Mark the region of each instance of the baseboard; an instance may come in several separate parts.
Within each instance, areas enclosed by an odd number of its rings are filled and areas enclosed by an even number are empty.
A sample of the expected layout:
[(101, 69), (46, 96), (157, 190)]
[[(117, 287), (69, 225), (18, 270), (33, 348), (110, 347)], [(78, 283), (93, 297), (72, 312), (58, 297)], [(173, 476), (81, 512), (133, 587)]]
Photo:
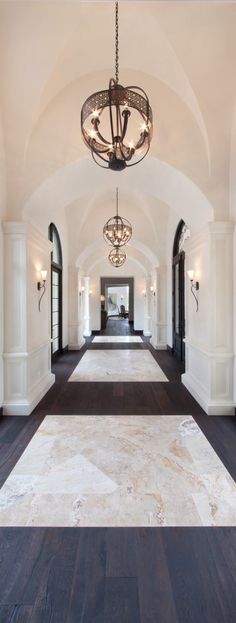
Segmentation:
[(79, 345), (78, 343), (76, 344), (70, 344), (68, 345), (68, 349), (69, 351), (73, 351), (80, 350), (84, 345), (86, 343), (84, 338), (80, 341)]
[(160, 343), (155, 343), (152, 337), (150, 340), (150, 343), (155, 350), (167, 350), (167, 345), (164, 343), (158, 342)]
[(69, 348), (69, 347), (67, 344), (65, 347), (64, 346), (62, 350), (63, 354), (64, 354), (68, 352)]
[(199, 404), (207, 415), (220, 416), (235, 416), (235, 405), (233, 401), (210, 401), (206, 393), (200, 384), (189, 373), (185, 373), (181, 375), (181, 380), (184, 385)]
[(10, 416), (29, 416), (44, 396), (55, 382), (55, 375), (49, 372), (45, 379), (43, 379), (34, 391), (29, 397), (28, 399), (16, 401), (8, 401), (3, 404), (3, 415)]
[(166, 346), (168, 353), (169, 351), (172, 355), (173, 353), (173, 347), (171, 347), (168, 343)]
[(153, 334), (149, 331), (143, 331), (144, 338), (145, 337), (151, 337), (152, 335)]

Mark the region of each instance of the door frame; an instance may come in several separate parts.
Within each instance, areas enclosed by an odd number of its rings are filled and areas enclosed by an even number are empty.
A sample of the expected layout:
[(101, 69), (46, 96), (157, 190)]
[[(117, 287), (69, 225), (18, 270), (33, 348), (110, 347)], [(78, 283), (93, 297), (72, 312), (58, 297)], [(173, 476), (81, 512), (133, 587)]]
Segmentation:
[(106, 288), (107, 287), (122, 285), (128, 285), (129, 287), (129, 323), (133, 323), (134, 321), (134, 277), (101, 277), (100, 282), (100, 293), (105, 296)]

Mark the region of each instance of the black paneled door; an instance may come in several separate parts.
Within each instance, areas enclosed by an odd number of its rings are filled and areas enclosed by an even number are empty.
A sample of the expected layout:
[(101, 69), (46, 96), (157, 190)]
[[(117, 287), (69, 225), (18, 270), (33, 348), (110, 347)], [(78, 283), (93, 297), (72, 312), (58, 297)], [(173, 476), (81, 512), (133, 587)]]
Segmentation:
[(185, 297), (184, 274), (184, 265), (185, 255), (183, 251), (173, 258), (173, 347), (174, 355), (180, 360), (184, 362), (185, 360), (185, 345), (183, 340), (185, 336)]
[(52, 266), (51, 278), (52, 280), (52, 287), (51, 310), (52, 315), (51, 320), (52, 346), (52, 355), (54, 355), (60, 351), (62, 347), (62, 324), (61, 295), (62, 283), (61, 285), (62, 277), (61, 270)]

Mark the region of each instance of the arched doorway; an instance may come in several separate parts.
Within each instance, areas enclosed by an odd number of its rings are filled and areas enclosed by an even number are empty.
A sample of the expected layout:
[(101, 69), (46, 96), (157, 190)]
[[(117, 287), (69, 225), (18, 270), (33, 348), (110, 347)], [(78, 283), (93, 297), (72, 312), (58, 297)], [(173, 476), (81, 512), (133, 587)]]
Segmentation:
[(49, 238), (53, 244), (53, 249), (51, 255), (51, 328), (52, 348), (51, 346), (52, 358), (62, 351), (62, 254), (60, 238), (56, 227), (52, 222), (49, 227)]
[(190, 230), (183, 220), (181, 220), (177, 228), (174, 241), (173, 250), (172, 272), (173, 312), (172, 316), (173, 320), (173, 353), (178, 359), (184, 362), (185, 360), (185, 346), (184, 342), (185, 332), (185, 271), (184, 267), (185, 261), (185, 254), (184, 249), (185, 241), (190, 237)]

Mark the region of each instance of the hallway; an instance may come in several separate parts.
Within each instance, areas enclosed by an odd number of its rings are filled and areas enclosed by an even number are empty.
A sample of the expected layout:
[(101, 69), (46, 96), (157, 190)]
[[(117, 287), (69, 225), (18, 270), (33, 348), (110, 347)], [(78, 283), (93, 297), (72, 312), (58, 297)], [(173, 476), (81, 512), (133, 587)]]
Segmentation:
[[(63, 483), (58, 473), (56, 489), (63, 492), (58, 508), (55, 496), (53, 502), (48, 497), (48, 509), (45, 523), (35, 522), (30, 520), (31, 508), (44, 510), (46, 503), (36, 503), (39, 480), (24, 518), (24, 488), (29, 480), (25, 481), (18, 504), (16, 491), (15, 512), (6, 514), (7, 527), (0, 528), (1, 566), (0, 593), (1, 597), (0, 622), (49, 623), (154, 623), (158, 620), (164, 623), (227, 623), (233, 619), (236, 605), (234, 586), (236, 575), (234, 560), (235, 527), (228, 527), (227, 516), (223, 520), (225, 527), (221, 527), (221, 522), (212, 506), (212, 519), (191, 517), (185, 503), (179, 498), (178, 481), (184, 481), (178, 472), (182, 460), (180, 451), (170, 455), (178, 468), (168, 500), (180, 512), (179, 519), (171, 511), (169, 524), (162, 514), (152, 515), (152, 496), (148, 498), (147, 515), (149, 519), (146, 526), (144, 517), (122, 518), (122, 503), (114, 507), (110, 517), (99, 518), (99, 506), (91, 507), (88, 517), (81, 521), (87, 486), (91, 488), (93, 479), (97, 491), (95, 499), (99, 500), (98, 477), (94, 471), (90, 485), (88, 479), (88, 467), (82, 481), (81, 500), (74, 509), (74, 518), (80, 516), (81, 527), (62, 518), (69, 510)], [(115, 439), (126, 439), (128, 419), (134, 428), (127, 448), (130, 458), (125, 454), (122, 459), (126, 464), (124, 475), (132, 498), (132, 486), (129, 473), (132, 465), (132, 452), (136, 446), (134, 467), (137, 479), (139, 464), (136, 442), (145, 434), (146, 468), (141, 470), (146, 479), (146, 494), (153, 485), (150, 469), (157, 459), (151, 456), (147, 440), (148, 427), (157, 425), (160, 436), (162, 424), (167, 423), (167, 440), (170, 445), (174, 423), (191, 424), (191, 415), (205, 435), (197, 451), (197, 456), (205, 461), (209, 451), (214, 471), (220, 469), (219, 477), (236, 479), (236, 462), (235, 453), (236, 427), (234, 418), (220, 417), (207, 418), (198, 405), (180, 382), (181, 366), (168, 351), (154, 351), (147, 340), (136, 343), (95, 343), (93, 335), (80, 352), (70, 352), (58, 358), (54, 366), (57, 381), (30, 417), (2, 417), (0, 427), (1, 463), (1, 485), (6, 481), (26, 448), (26, 467), (31, 467), (31, 479), (34, 472), (33, 462), (40, 471), (40, 449), (48, 446), (37, 442), (38, 432), (43, 426), (48, 440), (48, 425), (63, 428), (63, 446), (68, 454), (69, 447), (66, 434), (76, 439), (76, 427), (73, 417), (77, 419), (80, 433), (74, 448), (77, 456), (83, 426), (92, 432), (95, 454), (93, 458), (89, 436), (83, 438), (91, 465), (99, 467), (99, 446), (104, 470), (107, 458), (106, 479), (114, 463), (116, 455)], [(68, 382), (72, 372), (87, 352), (98, 352), (101, 348), (105, 352), (124, 351), (149, 352), (168, 378), (168, 382)], [(40, 486), (50, 491), (48, 477), (52, 468), (52, 457), (44, 455), (42, 466), (46, 479)], [(73, 491), (76, 486), (75, 474), (73, 470), (67, 482), (67, 489)], [(191, 435), (182, 437), (182, 450), (186, 454)], [(112, 422), (111, 412), (117, 429), (109, 440), (109, 427)], [(3, 499), (0, 494), (0, 522), (3, 526), (4, 510)], [(97, 418), (98, 432), (101, 428), (100, 442), (96, 442), (96, 417), (99, 413), (104, 417)], [(186, 481), (183, 488), (188, 500), (193, 483), (189, 486)], [(225, 504), (221, 494), (219, 498), (220, 507), (225, 514)], [(139, 506), (144, 512), (146, 503), (142, 502), (139, 494)], [(159, 437), (160, 447), (163, 451), (163, 438)], [(158, 437), (154, 444), (158, 455)], [(77, 478), (83, 464), (77, 466)], [(28, 473), (17, 467), (19, 473)], [(63, 455), (59, 451), (60, 463)], [(165, 466), (166, 477), (169, 468)], [(149, 440), (153, 439), (154, 429)]]

